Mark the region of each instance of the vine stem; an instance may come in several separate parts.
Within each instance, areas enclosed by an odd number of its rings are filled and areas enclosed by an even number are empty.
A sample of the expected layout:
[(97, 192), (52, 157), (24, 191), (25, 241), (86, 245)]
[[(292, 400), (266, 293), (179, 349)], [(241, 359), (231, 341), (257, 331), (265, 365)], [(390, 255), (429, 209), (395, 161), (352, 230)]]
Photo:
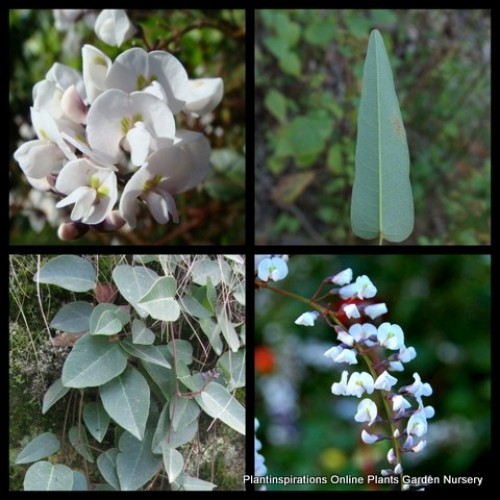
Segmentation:
[[(344, 324), (339, 320), (333, 312), (310, 299), (303, 297), (292, 292), (276, 288), (263, 281), (257, 280), (255, 282), (257, 287), (268, 289), (273, 292), (293, 299), (306, 304), (310, 307), (315, 309), (323, 314), (327, 314), (339, 326), (346, 330), (348, 330)], [(387, 400), (381, 393), (380, 396), (387, 418), (388, 423), (391, 431), (391, 437), (393, 448), (395, 451), (398, 464), (401, 464), (401, 453), (399, 447), (398, 438), (394, 435), (397, 428), (393, 421), (392, 414)], [(370, 372), (373, 379), (376, 380), (378, 375), (369, 357), (366, 353), (363, 353), (360, 347), (357, 343), (353, 343), (356, 350), (362, 357)], [(403, 485), (402, 478), (403, 473), (400, 473), (400, 480), (401, 490)], [(319, 290), (317, 290), (316, 295)]]

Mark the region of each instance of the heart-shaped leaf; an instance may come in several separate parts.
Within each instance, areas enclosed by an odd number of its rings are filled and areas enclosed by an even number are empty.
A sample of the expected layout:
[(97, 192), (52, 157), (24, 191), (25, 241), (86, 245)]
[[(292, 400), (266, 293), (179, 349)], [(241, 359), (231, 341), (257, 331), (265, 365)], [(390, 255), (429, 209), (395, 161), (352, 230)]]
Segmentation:
[(118, 343), (110, 342), (107, 337), (89, 335), (85, 335), (76, 342), (64, 365), (62, 375), (62, 381), (64, 386), (78, 388), (99, 386), (107, 382), (117, 376), (125, 370), (127, 363), (127, 358), (125, 354)]
[(119, 450), (115, 448), (111, 448), (105, 452), (100, 455), (97, 459), (97, 465), (101, 473), (104, 478), (115, 490), (119, 490), (120, 486), (118, 476), (116, 470), (116, 458), (119, 452)]
[(51, 322), (50, 327), (54, 329), (58, 329), (65, 332), (72, 333), (77, 333), (84, 332), (89, 330), (89, 321), (93, 308), (92, 304), (81, 301), (76, 301), (65, 305), (61, 308)]
[(138, 304), (142, 308), (148, 312), (153, 318), (163, 321), (175, 321), (179, 318), (180, 312), (180, 308), (176, 300), (173, 298), (176, 292), (176, 280), (172, 277), (162, 277), (155, 282), (147, 293), (141, 299)]
[(119, 265), (113, 271), (112, 276), (121, 294), (136, 310), (141, 317), (145, 317), (149, 314), (142, 307), (137, 304), (144, 295), (151, 287), (155, 281), (159, 279), (158, 273), (146, 267), (139, 266)]
[(34, 282), (49, 284), (53, 284), (70, 291), (79, 292), (84, 292), (94, 288), (96, 281), (96, 271), (89, 261), (81, 257), (73, 255), (61, 255), (50, 260), (34, 275)]
[(135, 318), (132, 323), (132, 335), (133, 343), (143, 345), (150, 345), (154, 343), (155, 337), (154, 333), (149, 329), (146, 326), (143, 322)]
[(24, 491), (70, 491), (73, 487), (74, 478), (73, 471), (68, 467), (64, 465), (54, 465), (46, 461), (41, 461), (32, 465), (27, 471), (24, 480)]
[(201, 393), (201, 404), (198, 398), (197, 400), (207, 414), (215, 419), (219, 419), (245, 436), (245, 408), (228, 392), (226, 388), (219, 384), (214, 382), (210, 382)]
[(99, 388), (102, 402), (107, 413), (120, 425), (141, 441), (144, 435), (150, 404), (150, 392), (149, 385), (141, 374), (129, 365), (123, 373), (106, 384)]
[(180, 452), (164, 443), (162, 443), (162, 450), (163, 458), (165, 469), (167, 473), (169, 482), (172, 483), (178, 476), (182, 472), (184, 465), (184, 460)]
[(127, 321), (127, 316), (122, 309), (112, 304), (99, 304), (94, 309), (89, 320), (90, 333), (94, 335), (113, 335), (120, 332)]
[(107, 431), (109, 425), (110, 419), (100, 400), (96, 402), (90, 402), (85, 405), (83, 411), (83, 419), (87, 428), (96, 440), (101, 443)]
[(116, 459), (116, 464), (117, 474), (120, 482), (121, 490), (137, 490), (147, 482), (159, 469), (162, 460), (160, 456), (153, 454), (151, 450), (152, 442), (152, 431), (148, 430), (141, 442), (128, 432), (124, 432), (120, 438), (119, 443), (119, 448), (120, 452)]

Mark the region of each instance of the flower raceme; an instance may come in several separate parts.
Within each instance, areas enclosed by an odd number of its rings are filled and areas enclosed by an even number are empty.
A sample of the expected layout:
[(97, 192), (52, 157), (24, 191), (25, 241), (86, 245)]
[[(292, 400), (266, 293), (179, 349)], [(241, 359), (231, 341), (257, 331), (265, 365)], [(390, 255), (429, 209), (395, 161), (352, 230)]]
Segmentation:
[[(109, 222), (113, 217), (115, 204), (119, 201), (119, 220), (127, 222), (132, 227), (136, 226), (138, 208), (144, 204), (158, 223), (179, 220), (174, 195), (193, 188), (203, 181), (209, 170), (210, 144), (203, 134), (176, 128), (174, 116), (180, 112), (201, 116), (213, 110), (223, 98), (223, 83), (220, 78), (190, 79), (180, 61), (170, 53), (156, 50), (149, 53), (138, 47), (122, 52), (113, 63), (103, 51), (86, 44), (82, 49), (83, 74), (56, 62), (43, 79), (34, 86), (31, 116), (37, 139), (22, 144), (14, 154), (29, 183), (36, 189), (50, 191), (63, 198), (56, 204), (58, 208), (72, 205), (71, 221), (91, 225)], [(125, 12), (103, 10), (96, 20), (95, 31), (105, 43), (118, 46), (135, 32)]]
[[(402, 372), (405, 364), (416, 358), (416, 351), (413, 347), (405, 345), (404, 333), (400, 325), (384, 322), (377, 326), (368, 321), (355, 323), (350, 326), (344, 325), (337, 320), (337, 325), (331, 325), (336, 331), (339, 344), (328, 349), (324, 354), (335, 363), (358, 364), (358, 358), (362, 357), (370, 372), (355, 371), (350, 374), (347, 370), (342, 371), (340, 381), (332, 383), (331, 392), (337, 396), (354, 396), (361, 399), (365, 395), (372, 395), (373, 399), (364, 397), (358, 405), (354, 420), (371, 428), (386, 425), (388, 432), (375, 434), (372, 430), (362, 429), (361, 437), (364, 443), (372, 444), (382, 439), (390, 439), (393, 444), (387, 456), (391, 467), (382, 471), (383, 475), (400, 475), (403, 471), (401, 457), (404, 452), (420, 453), (427, 444), (425, 437), (428, 427), (428, 420), (434, 416), (434, 407), (424, 405), (422, 398), (432, 395), (432, 389), (429, 383), (422, 381), (418, 373), (413, 374), (414, 382), (396, 389), (399, 380), (389, 372)], [(352, 271), (348, 269), (332, 277), (326, 279), (323, 283), (332, 283), (340, 287), (329, 293), (339, 295), (343, 300), (350, 299), (357, 300), (375, 297), (377, 290), (367, 275), (359, 277), (352, 283)], [(343, 307), (342, 311), (343, 317), (350, 319), (367, 318), (371, 320), (387, 313), (386, 303), (379, 303), (355, 309)], [(310, 326), (321, 315), (316, 311), (303, 313), (295, 323)], [(377, 406), (376, 399), (381, 400)], [(382, 355), (387, 351), (385, 359)]]

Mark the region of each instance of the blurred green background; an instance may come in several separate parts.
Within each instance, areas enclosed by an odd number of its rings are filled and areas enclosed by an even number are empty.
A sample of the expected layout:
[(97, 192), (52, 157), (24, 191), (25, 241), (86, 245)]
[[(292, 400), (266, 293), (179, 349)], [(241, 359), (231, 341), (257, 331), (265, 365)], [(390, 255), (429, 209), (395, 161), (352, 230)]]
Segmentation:
[(256, 240), (257, 244), (377, 244), (355, 238), (350, 227), (350, 203), (354, 169), (358, 107), (360, 99), (363, 68), (370, 30), (377, 27), (381, 31), (391, 64), (409, 145), (416, 217), (414, 234), (403, 244), (453, 244), (474, 245), (490, 243), (491, 55), (491, 14), (489, 10), (348, 10), (262, 10), (256, 12), (256, 102), (255, 106), (256, 130)]
[[(180, 224), (161, 225), (148, 222), (139, 230), (131, 232), (120, 231), (111, 235), (92, 231), (72, 244), (242, 244), (245, 239), (245, 203), (245, 11), (241, 9), (213, 10), (135, 10), (126, 11), (132, 22), (141, 26), (149, 45), (162, 44), (161, 48), (173, 53), (182, 62), (191, 78), (220, 76), (224, 81), (224, 99), (213, 112), (200, 120), (178, 115), (177, 126), (203, 132), (207, 135), (213, 149), (211, 160), (213, 167), (201, 187), (175, 197), (180, 217)], [(43, 79), (55, 61), (81, 70), (81, 47), (85, 44), (92, 44), (104, 51), (112, 60), (123, 51), (133, 46), (146, 47), (143, 40), (133, 38), (118, 48), (108, 46), (96, 38), (90, 16), (79, 20), (69, 31), (61, 32), (54, 27), (54, 17), (51, 10), (10, 10), (9, 15), (9, 107), (10, 243), (15, 244), (64, 244), (56, 236), (58, 221), (54, 215), (54, 201), (50, 195), (42, 200), (33, 194), (12, 154), (23, 141), (19, 134), (30, 124), (29, 108), (32, 104), (32, 86)]]
[[(450, 474), (456, 476), (485, 476), (489, 470), (491, 429), (491, 328), (490, 257), (481, 255), (454, 256), (295, 256), (290, 257), (288, 277), (272, 286), (310, 298), (322, 280), (350, 266), (355, 276), (366, 274), (378, 289), (376, 298), (387, 303), (389, 313), (382, 320), (401, 325), (404, 332), (406, 346), (415, 346), (417, 358), (405, 365), (405, 371), (393, 373), (399, 381), (397, 387), (413, 382), (412, 374), (418, 371), (423, 381), (431, 383), (434, 393), (423, 402), (435, 408), (436, 414), (429, 422), (426, 449), (420, 454), (403, 454), (404, 473), (413, 476)], [(330, 347), (339, 343), (334, 332), (320, 318), (314, 327), (297, 326), (294, 319), (307, 310), (307, 306), (262, 288), (256, 292), (256, 415), (261, 424), (258, 433), (269, 474), (273, 476), (304, 475), (329, 477), (333, 474), (361, 476), (378, 473), (389, 466), (385, 456), (390, 444), (384, 441), (368, 446), (360, 441), (361, 425), (353, 419), (359, 399), (354, 398), (331, 395), (331, 383), (340, 381), (341, 370), (360, 371), (363, 365), (334, 364), (322, 354)], [(367, 489), (367, 485), (317, 486), (302, 485), (288, 489)], [(273, 387), (273, 380), (280, 380), (269, 403), (264, 394)]]

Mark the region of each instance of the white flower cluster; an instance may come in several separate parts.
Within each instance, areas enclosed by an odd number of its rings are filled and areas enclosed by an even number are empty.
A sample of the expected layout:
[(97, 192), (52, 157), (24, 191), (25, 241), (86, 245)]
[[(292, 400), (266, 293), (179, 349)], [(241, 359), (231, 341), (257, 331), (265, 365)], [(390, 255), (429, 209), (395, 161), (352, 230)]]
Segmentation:
[[(139, 200), (145, 203), (157, 223), (178, 222), (178, 214), (173, 195), (193, 188), (205, 178), (209, 170), (210, 146), (204, 135), (192, 131), (176, 129), (174, 114), (185, 112), (200, 116), (213, 110), (223, 98), (223, 83), (220, 78), (190, 79), (181, 62), (172, 54), (162, 51), (147, 52), (139, 47), (122, 52), (113, 63), (106, 54), (89, 44), (82, 47), (83, 73), (58, 63), (54, 64), (44, 79), (34, 86), (31, 119), (38, 139), (23, 143), (14, 154), (29, 183), (36, 189), (53, 192), (63, 198), (56, 204), (58, 208), (72, 204), (71, 221), (91, 225), (101, 224), (105, 229), (115, 229), (126, 222), (132, 227), (136, 226)], [(134, 30), (125, 12), (104, 10), (95, 21), (96, 34), (107, 43), (117, 46), (133, 34)], [(119, 213), (111, 212), (119, 199)]]
[(267, 282), (268, 280), (277, 281), (284, 279), (288, 274), (288, 268), (287, 263), (288, 259), (288, 255), (255, 255), (255, 270), (259, 279)]
[[(418, 373), (413, 374), (414, 382), (397, 390), (393, 388), (399, 380), (388, 372), (400, 372), (404, 370), (403, 364), (416, 358), (416, 350), (412, 347), (405, 347), (404, 334), (400, 326), (386, 322), (377, 327), (369, 322), (352, 324), (349, 328), (334, 326), (340, 344), (327, 350), (324, 355), (337, 363), (357, 364), (360, 354), (369, 363), (371, 373), (342, 371), (340, 382), (333, 383), (331, 390), (334, 395), (362, 397), (364, 394), (371, 395), (377, 390), (382, 392), (382, 397), (389, 402), (391, 415), (382, 417), (375, 402), (369, 398), (362, 399), (358, 406), (354, 419), (361, 423), (366, 422), (368, 427), (375, 423), (389, 420), (395, 427), (392, 437), (382, 434), (372, 434), (363, 428), (361, 436), (364, 443), (371, 444), (382, 439), (391, 439), (398, 443), (398, 449), (391, 448), (388, 454), (388, 460), (393, 468), (381, 471), (385, 475), (402, 473), (402, 466), (398, 458), (405, 452), (420, 453), (426, 446), (427, 419), (432, 418), (435, 412), (432, 406), (424, 406), (422, 397), (432, 395), (432, 389), (429, 383), (423, 383)], [(336, 291), (342, 299), (358, 299), (373, 298), (378, 291), (367, 276), (358, 277), (352, 284), (352, 271), (347, 269), (328, 280), (342, 287)], [(385, 303), (366, 306), (360, 306), (361, 312), (353, 303), (350, 313), (344, 308), (348, 318), (361, 318), (363, 314), (373, 319), (388, 311)], [(387, 358), (374, 364), (368, 355), (369, 351), (385, 349), (393, 352), (388, 354)], [(308, 312), (299, 317), (295, 323), (311, 325), (318, 316), (318, 312)], [(403, 429), (400, 424), (407, 419), (406, 425)]]
[(257, 438), (256, 433), (259, 427), (259, 423), (257, 419), (255, 419), (255, 465), (254, 470), (255, 476), (265, 476), (267, 473), (267, 469), (265, 465), (265, 461), (264, 456), (259, 453), (262, 447), (261, 442)]

